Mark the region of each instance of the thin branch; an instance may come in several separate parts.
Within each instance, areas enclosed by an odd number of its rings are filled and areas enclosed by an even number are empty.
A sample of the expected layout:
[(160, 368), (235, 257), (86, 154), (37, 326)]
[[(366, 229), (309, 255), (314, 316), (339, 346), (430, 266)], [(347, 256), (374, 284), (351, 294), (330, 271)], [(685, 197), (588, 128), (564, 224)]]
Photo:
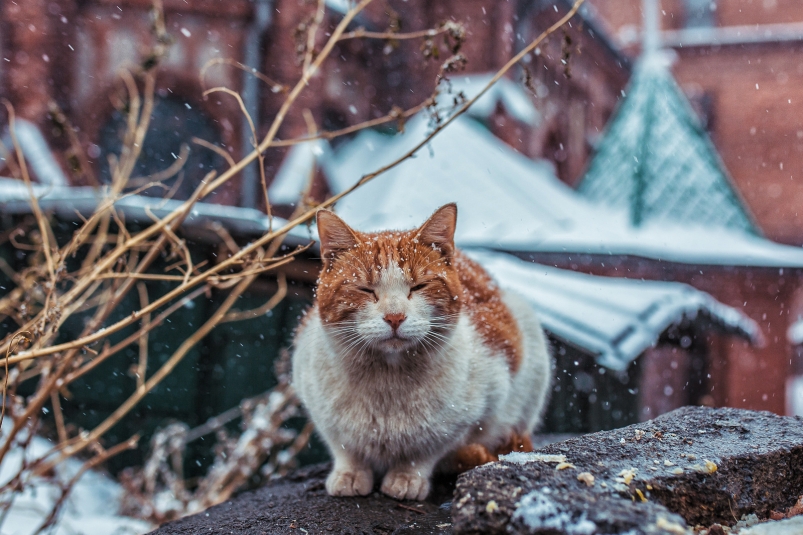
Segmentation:
[(446, 25), (436, 29), (429, 29), (412, 32), (403, 33), (389, 32), (377, 32), (367, 31), (363, 28), (359, 28), (351, 32), (342, 35), (338, 40), (341, 41), (358, 38), (397, 40), (417, 39), (427, 37), (433, 37), (450, 31)]
[(64, 443), (68, 438), (63, 414), (59, 398), (59, 391), (54, 389), (51, 393), (51, 401), (53, 408), (57, 431), (59, 439), (59, 443)]
[(210, 67), (221, 64), (230, 65), (254, 76), (268, 85), (273, 93), (287, 93), (287, 87), (271, 79), (253, 67), (249, 67), (233, 59), (217, 57), (207, 61), (201, 69), (199, 78), (201, 84), (202, 90), (206, 90), (205, 77), (207, 71)]
[(230, 154), (224, 149), (207, 141), (196, 137), (192, 137), (192, 142), (204, 147), (215, 152), (226, 160), (230, 167), (235, 167), (235, 162)]
[(32, 339), (32, 335), (26, 331), (16, 333), (12, 336), (11, 343), (6, 353), (5, 362), (5, 372), (3, 390), (2, 408), (0, 411), (0, 429), (1, 427), (6, 413), (7, 393), (9, 374), (9, 367), (10, 355), (22, 341), (30, 342)]
[[(258, 147), (258, 139), (254, 123), (240, 95), (236, 92), (225, 87), (214, 87), (203, 92), (204, 97), (213, 92), (222, 92), (234, 97), (236, 99), (243, 114), (247, 120), (252, 134), (252, 142), (255, 149)], [(258, 159), (258, 165), (265, 203), (269, 224), (268, 232), (271, 232), (273, 225), (273, 219), (270, 202), (268, 194), (267, 182), (265, 174), (264, 157), (263, 152), (259, 151), (257, 155)]]
[(227, 297), (224, 302), (204, 324), (180, 345), (174, 353), (159, 369), (118, 408), (98, 426), (90, 432), (78, 437), (65, 447), (58, 458), (49, 461), (38, 467), (35, 471), (37, 475), (47, 472), (64, 459), (80, 451), (103, 435), (134, 407), (139, 401), (172, 372), (190, 350), (217, 326), (242, 293), (248, 288), (255, 278), (254, 276), (244, 278)]
[(287, 285), (285, 273), (280, 273), (277, 278), (278, 286), (277, 292), (263, 305), (255, 309), (244, 311), (236, 311), (228, 313), (220, 322), (223, 323), (253, 319), (257, 317), (263, 316), (277, 306), (285, 297), (287, 293)]
[(42, 238), (43, 246), (43, 250), (46, 260), (51, 282), (55, 282), (55, 265), (52, 255), (50, 240), (51, 239), (49, 226), (45, 219), (33, 190), (28, 168), (16, 135), (16, 119), (14, 109), (12, 105), (7, 99), (3, 98), (2, 103), (6, 107), (9, 118), (9, 131), (16, 154), (22, 177), (28, 190), (32, 209), (36, 218)]
[[(136, 388), (139, 389), (143, 385), (146, 375), (148, 359), (149, 330), (143, 329), (142, 335), (138, 337), (139, 355), (139, 360), (136, 373)], [(145, 284), (140, 282), (137, 286), (140, 302), (140, 308), (146, 307), (149, 301), (147, 287)], [(150, 325), (151, 316), (148, 314), (143, 317), (143, 326)]]

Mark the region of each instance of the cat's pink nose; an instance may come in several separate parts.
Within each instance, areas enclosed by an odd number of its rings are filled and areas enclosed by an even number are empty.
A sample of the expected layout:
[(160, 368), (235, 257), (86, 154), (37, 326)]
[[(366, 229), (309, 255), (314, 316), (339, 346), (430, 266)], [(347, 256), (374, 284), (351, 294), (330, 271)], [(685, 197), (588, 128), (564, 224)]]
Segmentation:
[(392, 314), (386, 314), (384, 317), (384, 321), (388, 323), (392, 328), (394, 332), (398, 329), (401, 324), (406, 320), (406, 315), (401, 313), (396, 313)]

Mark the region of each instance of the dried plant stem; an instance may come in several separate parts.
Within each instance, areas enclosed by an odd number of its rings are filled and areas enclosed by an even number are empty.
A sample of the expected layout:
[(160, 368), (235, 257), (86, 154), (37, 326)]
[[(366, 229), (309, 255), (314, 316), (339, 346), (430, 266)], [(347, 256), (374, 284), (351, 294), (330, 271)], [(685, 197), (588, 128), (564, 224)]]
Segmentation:
[[(157, 224), (152, 225), (129, 239), (106, 255), (96, 266), (92, 273), (78, 281), (63, 297), (64, 302), (70, 302), (83, 292), (94, 278), (109, 270), (125, 252), (141, 244), (151, 237), (161, 232), (169, 223), (174, 230), (179, 222), (183, 220), (197, 201), (213, 191), (238, 173), (269, 147), (290, 108), (336, 44), (337, 39), (357, 14), (373, 0), (362, 0), (344, 16), (334, 31), (321, 52), (303, 73), (301, 78), (290, 93), (274, 119), (268, 132), (258, 147), (218, 177), (208, 182), (204, 180), (187, 201)], [(42, 349), (36, 349), (25, 353), (23, 360), (51, 354), (73, 347), (79, 347), (98, 340), (138, 319), (133, 316), (107, 329), (101, 333), (87, 336), (90, 340), (84, 343), (70, 343), (70, 347), (63, 345)], [(161, 302), (158, 306), (172, 299), (182, 292), (204, 281), (213, 274), (213, 270), (222, 270), (231, 266), (234, 262), (224, 262), (184, 284), (178, 292), (171, 292), (169, 299)], [(286, 225), (283, 229), (269, 233), (256, 243), (241, 250), (236, 256), (238, 260), (289, 231), (291, 227)], [(135, 128), (132, 143), (141, 145), (144, 136), (143, 121), (147, 128), (147, 117)], [(150, 96), (153, 91), (153, 77), (149, 72), (146, 76), (146, 88)], [(115, 175), (126, 176), (120, 173), (121, 165), (116, 166)], [(132, 95), (138, 95), (135, 85), (129, 90)], [(311, 210), (308, 217), (300, 222), (306, 221), (315, 214)], [(7, 343), (0, 347), (0, 351), (7, 350)], [(147, 98), (146, 105), (151, 102), (153, 98)], [(165, 235), (160, 235), (159, 240), (163, 239)], [(133, 168), (133, 162), (127, 166)], [(130, 159), (125, 157), (121, 161)]]
[(34, 214), (40, 231), (43, 244), (42, 248), (46, 259), (46, 263), (52, 285), (55, 281), (55, 264), (52, 256), (53, 254), (51, 243), (51, 230), (42, 212), (37, 199), (34, 194), (32, 185), (26, 162), (16, 136), (16, 120), (14, 108), (8, 100), (2, 98), (2, 102), (6, 108), (9, 118), (9, 131), (16, 153), (17, 160), (23, 180), (29, 192), (29, 197)]
[(308, 69), (315, 54), (315, 42), (318, 30), (325, 16), (325, 0), (318, 0), (315, 16), (307, 35), (306, 48), (303, 63), (303, 72)]
[(431, 98), (412, 108), (405, 110), (394, 108), (394, 110), (384, 116), (337, 130), (331, 131), (320, 132), (299, 138), (284, 140), (276, 140), (270, 144), (271, 148), (292, 146), (314, 140), (319, 139), (324, 139), (329, 140), (363, 130), (391, 122), (396, 121), (402, 121), (411, 117), (430, 106), (432, 102)]
[(429, 29), (412, 32), (378, 32), (368, 31), (363, 28), (344, 34), (340, 37), (339, 41), (358, 38), (397, 40), (403, 40), (416, 39), (428, 37), (434, 37), (449, 31), (449, 27), (443, 26), (436, 29)]
[[(203, 92), (204, 97), (214, 92), (222, 92), (234, 97), (237, 101), (241, 111), (248, 123), (252, 134), (252, 141), (255, 151), (258, 147), (258, 139), (256, 129), (252, 118), (245, 106), (240, 94), (225, 87), (214, 87)], [(272, 229), (273, 219), (268, 192), (267, 182), (265, 174), (264, 156), (262, 151), (257, 151), (258, 165), (263, 192), (267, 215), (269, 220), (269, 233)]]
[(211, 150), (219, 155), (224, 158), (229, 165), (229, 167), (235, 167), (235, 162), (230, 154), (224, 149), (207, 141), (196, 137), (192, 137), (192, 142)]
[(53, 407), (55, 421), (56, 423), (57, 432), (59, 439), (59, 444), (66, 442), (68, 438), (63, 414), (59, 398), (59, 391), (54, 389), (51, 393), (51, 403)]
[(109, 449), (102, 452), (83, 464), (74, 476), (63, 486), (61, 495), (52, 508), (48, 516), (39, 528), (34, 532), (38, 534), (54, 524), (63, 505), (66, 501), (75, 485), (86, 472), (102, 464), (112, 457), (122, 452), (136, 448), (139, 440), (139, 435), (136, 435), (121, 443), (120, 443)]
[(69, 384), (90, 371), (107, 359), (137, 341), (140, 337), (156, 328), (162, 324), (164, 320), (180, 308), (192, 301), (208, 289), (205, 287), (200, 287), (172, 305), (156, 317), (153, 321), (146, 323), (136, 332), (113, 346), (106, 348), (98, 355), (82, 367), (72, 372), (64, 378), (64, 384)]
[[(149, 329), (143, 329), (142, 334), (138, 337), (139, 359), (136, 374), (136, 388), (138, 389), (142, 387), (145, 380), (147, 370), (148, 354)], [(138, 283), (137, 286), (140, 302), (140, 308), (146, 307), (149, 301), (147, 287), (144, 283)], [(148, 314), (143, 317), (143, 326), (149, 326), (151, 322), (151, 316)]]
[[(134, 313), (130, 317), (111, 326), (101, 333), (95, 333), (75, 341), (19, 354), (11, 358), (10, 362), (14, 363), (93, 343), (139, 319), (142, 315), (175, 298), (189, 287), (193, 287), (205, 281), (215, 274), (234, 265), (249, 254), (309, 220), (313, 217), (319, 208), (329, 207), (345, 196), (378, 176), (395, 167), (416, 153), (440, 132), (468, 110), (470, 106), (485, 94), (489, 88), (526, 55), (536, 48), (544, 39), (553, 33), (574, 16), (584, 0), (577, 0), (570, 11), (504, 65), (477, 95), (467, 101), (453, 114), (415, 146), (400, 157), (379, 169), (362, 177), (352, 186), (322, 202), (318, 207), (306, 211), (281, 228), (264, 235), (239, 251), (230, 258), (192, 279), (151, 304), (149, 309)], [(163, 228), (176, 217), (172, 214), (134, 237), (129, 241), (140, 241), (146, 239), (141, 236), (156, 227)], [(245, 157), (237, 165), (221, 175), (216, 181), (208, 185), (209, 188), (218, 181), (231, 174), (250, 157)], [(290, 94), (288, 101), (303, 88), (299, 83)], [(323, 51), (313, 63), (310, 70), (316, 69), (316, 64), (324, 55)], [(277, 129), (281, 110), (272, 126), (272, 130)], [(361, 9), (372, 0), (364, 0), (357, 7)], [(283, 108), (285, 115), (289, 106), (286, 102)], [(256, 157), (255, 152), (251, 152), (251, 162)], [(273, 139), (270, 131), (266, 139)], [(184, 212), (180, 208), (175, 212)], [(343, 25), (342, 20), (339, 28)]]
[(217, 326), (239, 297), (250, 285), (255, 280), (256, 276), (250, 276), (245, 278), (231, 291), (222, 304), (215, 312), (195, 333), (185, 340), (173, 354), (161, 367), (118, 408), (98, 426), (90, 432), (73, 439), (65, 446), (58, 457), (43, 463), (36, 468), (34, 473), (39, 475), (50, 470), (60, 462), (80, 451), (103, 435), (131, 410), (147, 394), (165, 378), (177, 366), (190, 350)]
[(5, 372), (3, 390), (2, 409), (0, 409), (0, 427), (1, 429), (6, 411), (7, 395), (9, 372), (9, 355), (15, 349), (17, 345), (23, 341), (30, 341), (32, 337), (30, 333), (26, 331), (16, 333), (12, 336), (8, 350), (6, 351), (5, 362)]
[(278, 287), (277, 292), (263, 305), (255, 309), (244, 311), (236, 311), (228, 313), (219, 323), (224, 323), (251, 319), (265, 315), (281, 302), (287, 294), (287, 285), (285, 273), (280, 273), (277, 277)]
[(208, 60), (201, 69), (199, 77), (202, 89), (206, 91), (205, 79), (206, 73), (209, 68), (215, 65), (224, 64), (229, 65), (248, 73), (256, 77), (268, 85), (274, 93), (282, 92), (286, 92), (288, 89), (281, 84), (271, 79), (253, 67), (249, 67), (239, 62), (232, 59), (219, 57)]
[[(538, 37), (506, 63), (492, 78), (477, 95), (468, 100), (447, 119), (437, 127), (420, 142), (397, 159), (375, 171), (360, 178), (357, 182), (340, 193), (331, 197), (322, 203), (318, 208), (324, 208), (332, 205), (342, 198), (373, 179), (398, 165), (412, 156), (431, 141), (439, 133), (465, 112), (478, 100), (500, 79), (515, 65), (531, 52), (547, 37), (564, 25), (574, 16), (585, 0), (576, 0), (571, 9), (564, 16), (542, 33)], [(305, 214), (290, 222), (288, 226), (300, 224), (312, 216)]]

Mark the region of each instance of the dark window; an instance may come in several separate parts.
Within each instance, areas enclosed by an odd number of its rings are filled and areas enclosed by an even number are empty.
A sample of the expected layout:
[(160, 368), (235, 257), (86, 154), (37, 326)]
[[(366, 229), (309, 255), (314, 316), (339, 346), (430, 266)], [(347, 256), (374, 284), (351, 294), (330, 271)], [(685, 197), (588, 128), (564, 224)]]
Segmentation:
[[(221, 144), (220, 134), (210, 118), (200, 110), (179, 97), (169, 95), (165, 97), (157, 97), (143, 148), (131, 177), (133, 179), (151, 176), (164, 171), (174, 164), (182, 151), (182, 146), (186, 145), (189, 150), (187, 161), (178, 173), (162, 181), (163, 187), (151, 187), (141, 193), (152, 196), (164, 196), (181, 180), (173, 199), (187, 199), (210, 170), (216, 169), (220, 170), (225, 163), (218, 154), (191, 142), (194, 136), (218, 145)], [(110, 183), (112, 178), (107, 156), (120, 154), (126, 130), (126, 120), (124, 112), (116, 110), (101, 130), (99, 143), (100, 149), (101, 182)], [(150, 180), (132, 180), (129, 190), (140, 187)]]

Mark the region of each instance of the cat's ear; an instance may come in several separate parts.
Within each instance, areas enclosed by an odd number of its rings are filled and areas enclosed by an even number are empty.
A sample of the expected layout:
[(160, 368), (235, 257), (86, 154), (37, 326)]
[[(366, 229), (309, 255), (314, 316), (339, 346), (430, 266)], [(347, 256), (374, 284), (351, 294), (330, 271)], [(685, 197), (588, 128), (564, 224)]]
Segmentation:
[(339, 217), (329, 210), (319, 210), (317, 213), (317, 228), (320, 241), (321, 257), (325, 260), (331, 259), (338, 254), (359, 244), (359, 240), (353, 230)]
[(418, 230), (415, 237), (420, 243), (438, 248), (448, 257), (452, 256), (455, 249), (454, 238), (457, 216), (457, 207), (455, 203), (451, 203), (443, 206), (436, 211)]

